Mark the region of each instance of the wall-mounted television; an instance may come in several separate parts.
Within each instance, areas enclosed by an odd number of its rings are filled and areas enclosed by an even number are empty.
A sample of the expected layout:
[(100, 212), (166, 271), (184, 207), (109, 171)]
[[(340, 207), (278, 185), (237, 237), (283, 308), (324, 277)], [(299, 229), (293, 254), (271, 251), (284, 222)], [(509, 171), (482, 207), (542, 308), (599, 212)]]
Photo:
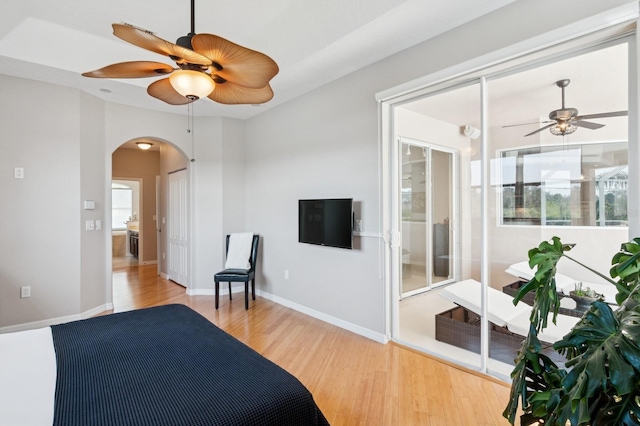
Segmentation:
[(353, 205), (353, 199), (317, 199), (313, 200), (299, 200), (299, 242), (320, 245), (350, 249), (352, 249)]

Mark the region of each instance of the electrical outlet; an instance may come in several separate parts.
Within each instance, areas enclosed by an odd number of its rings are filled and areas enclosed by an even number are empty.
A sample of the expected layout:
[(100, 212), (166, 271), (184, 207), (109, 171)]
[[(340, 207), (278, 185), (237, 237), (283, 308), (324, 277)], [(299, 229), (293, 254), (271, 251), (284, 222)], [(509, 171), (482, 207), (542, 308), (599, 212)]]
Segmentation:
[(15, 167), (17, 168), (14, 168), (14, 178), (17, 179), (23, 179), (24, 177), (24, 169), (19, 167)]
[(85, 223), (85, 230), (88, 231), (93, 231), (95, 228), (95, 221), (93, 220), (87, 220)]
[(102, 221), (100, 220), (95, 220), (95, 230), (100, 231), (98, 230), (102, 230)]
[(22, 286), (21, 289), (21, 293), (20, 297), (23, 298), (27, 298), (31, 297), (31, 290), (30, 286)]
[(288, 280), (289, 278), (289, 270), (286, 270), (285, 268), (284, 272), (284, 276), (285, 280)]

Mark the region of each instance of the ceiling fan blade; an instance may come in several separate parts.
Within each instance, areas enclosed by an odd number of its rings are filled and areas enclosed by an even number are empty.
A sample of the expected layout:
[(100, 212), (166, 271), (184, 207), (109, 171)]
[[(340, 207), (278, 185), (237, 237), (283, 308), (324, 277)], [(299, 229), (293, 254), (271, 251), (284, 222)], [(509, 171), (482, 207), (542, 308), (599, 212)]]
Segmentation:
[(595, 123), (581, 120), (572, 120), (571, 123), (579, 127), (587, 128), (593, 130), (601, 128), (605, 126), (604, 124)]
[(160, 38), (150, 33), (126, 24), (112, 24), (114, 35), (121, 39), (137, 46), (153, 52), (172, 57), (177, 62), (185, 62), (195, 64), (208, 66), (211, 64), (211, 60), (205, 56), (194, 51), (177, 45)]
[(576, 117), (577, 120), (590, 119), (602, 118), (615, 117), (626, 116), (628, 115), (628, 111), (614, 111), (616, 112), (599, 113), (595, 114), (583, 115)]
[(525, 135), (525, 137), (527, 137), (536, 134), (557, 124), (555, 121), (554, 122), (550, 124), (540, 128), (530, 133)]
[(134, 78), (151, 77), (169, 74), (175, 69), (173, 67), (164, 63), (147, 61), (133, 61), (113, 64), (94, 71), (82, 73), (82, 75), (86, 77), (103, 78)]
[(543, 124), (555, 122), (556, 121), (552, 121), (549, 120), (545, 121), (539, 121), (535, 122), (523, 123), (507, 125), (502, 126), (502, 128), (516, 127), (519, 126), (537, 124)]
[(264, 103), (272, 99), (274, 94), (271, 88), (268, 84), (263, 87), (258, 89), (250, 88), (228, 82), (216, 84), (216, 86), (212, 93), (208, 97), (212, 100), (224, 104), (259, 104)]
[(278, 65), (267, 55), (244, 47), (217, 36), (209, 34), (196, 34), (191, 41), (194, 50), (211, 59), (214, 63), (213, 67), (220, 65), (222, 69), (216, 69), (211, 71), (230, 82), (242, 86), (255, 89), (264, 88), (268, 83), (279, 71)]
[(151, 96), (163, 101), (171, 105), (183, 105), (195, 101), (195, 99), (190, 99), (181, 95), (175, 91), (168, 78), (161, 79), (149, 85), (146, 92)]

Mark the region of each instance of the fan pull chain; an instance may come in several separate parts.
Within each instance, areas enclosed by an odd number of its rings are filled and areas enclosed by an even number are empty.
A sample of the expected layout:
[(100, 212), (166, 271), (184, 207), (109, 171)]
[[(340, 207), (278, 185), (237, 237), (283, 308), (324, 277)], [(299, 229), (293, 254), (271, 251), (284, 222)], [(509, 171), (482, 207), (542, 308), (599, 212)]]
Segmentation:
[(195, 163), (195, 147), (193, 127), (194, 127), (193, 109), (192, 102), (191, 102), (187, 104), (188, 108), (188, 114), (187, 133), (191, 133), (191, 148), (192, 148), (190, 161)]

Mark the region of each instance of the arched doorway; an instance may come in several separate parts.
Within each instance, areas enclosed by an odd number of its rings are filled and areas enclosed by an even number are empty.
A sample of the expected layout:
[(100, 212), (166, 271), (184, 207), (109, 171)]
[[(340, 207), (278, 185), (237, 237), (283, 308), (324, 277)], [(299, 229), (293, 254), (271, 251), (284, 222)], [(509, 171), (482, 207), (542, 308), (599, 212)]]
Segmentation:
[[(112, 286), (112, 296), (115, 311), (119, 309), (117, 300), (121, 300), (116, 286), (117, 276), (122, 277), (122, 273), (139, 273), (138, 268), (143, 268), (146, 274), (155, 272), (162, 277), (170, 279), (188, 288), (189, 282), (188, 266), (189, 244), (184, 242), (182, 251), (178, 253), (171, 249), (169, 242), (170, 230), (176, 227), (171, 225), (177, 218), (171, 214), (172, 193), (169, 189), (172, 175), (181, 174), (185, 177), (183, 184), (183, 211), (189, 211), (189, 172), (190, 162), (184, 152), (168, 141), (152, 137), (141, 137), (127, 141), (112, 152), (109, 187), (114, 182), (139, 182), (139, 202), (132, 204), (131, 210), (123, 213), (108, 195), (107, 201), (111, 201), (106, 209), (112, 218), (107, 223), (123, 222), (119, 236), (112, 235), (112, 255), (110, 271)], [(181, 255), (180, 263), (186, 266), (181, 277), (175, 277), (171, 274), (169, 265), (177, 263), (172, 257)], [(187, 230), (182, 236), (188, 239), (190, 229), (189, 214), (184, 214), (180, 219), (179, 229)], [(126, 262), (116, 262), (115, 252), (122, 254), (124, 244)], [(141, 149), (141, 143), (147, 143), (151, 145), (148, 149)], [(129, 220), (119, 220), (124, 217)], [(153, 269), (150, 265), (157, 265)]]

